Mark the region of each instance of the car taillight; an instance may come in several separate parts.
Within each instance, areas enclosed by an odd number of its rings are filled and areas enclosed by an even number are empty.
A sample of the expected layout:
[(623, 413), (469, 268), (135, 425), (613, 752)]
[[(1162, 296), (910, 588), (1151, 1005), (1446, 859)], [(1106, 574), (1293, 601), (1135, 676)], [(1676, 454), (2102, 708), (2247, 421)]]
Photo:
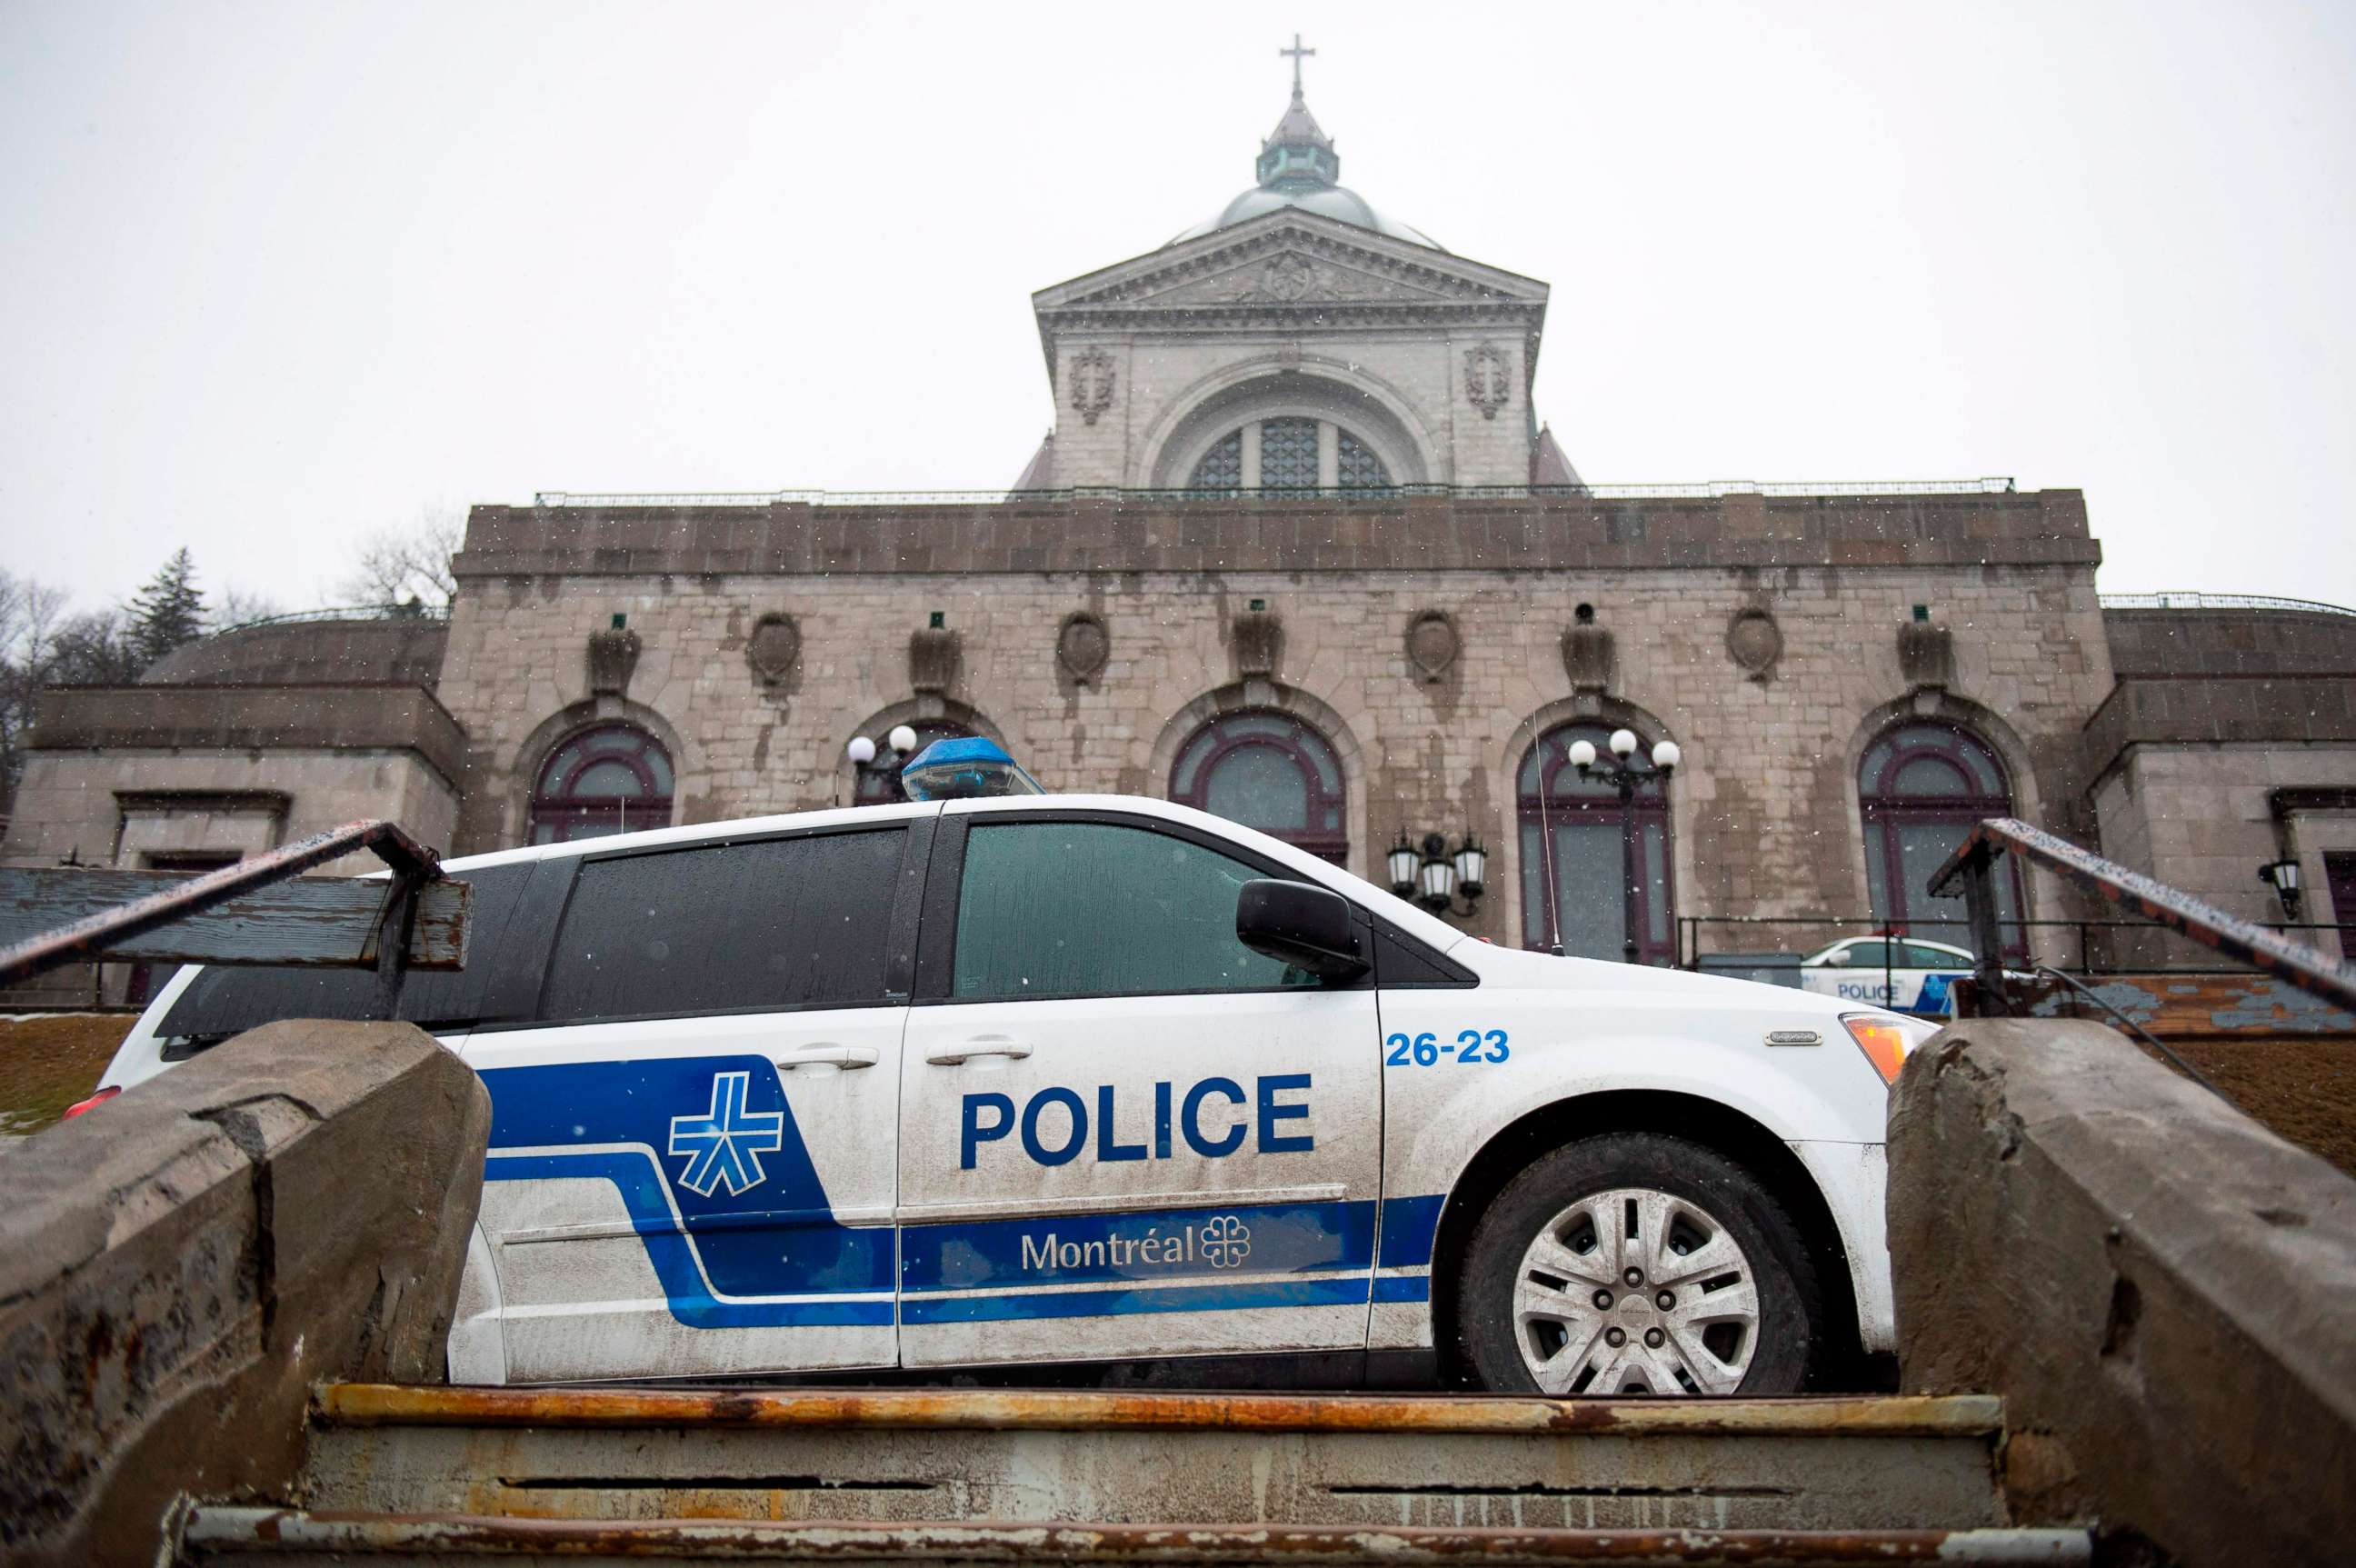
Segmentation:
[(1897, 1021), (1873, 1015), (1847, 1015), (1840, 1021), (1886, 1084), (1895, 1083), (1912, 1043), (1903, 1026)]
[(61, 1119), (72, 1119), (79, 1116), (121, 1093), (123, 1089), (119, 1086), (109, 1086), (99, 1090), (91, 1096), (70, 1106), (64, 1112)]

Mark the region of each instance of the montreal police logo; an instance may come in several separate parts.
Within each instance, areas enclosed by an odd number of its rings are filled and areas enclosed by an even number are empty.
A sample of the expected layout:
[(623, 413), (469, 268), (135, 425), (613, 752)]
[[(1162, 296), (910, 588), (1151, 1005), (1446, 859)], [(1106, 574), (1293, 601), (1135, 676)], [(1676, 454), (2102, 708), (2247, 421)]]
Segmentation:
[(714, 1075), (709, 1112), (671, 1118), (669, 1151), (674, 1156), (689, 1156), (689, 1162), (679, 1179), (681, 1186), (707, 1199), (718, 1189), (732, 1197), (755, 1188), (766, 1179), (759, 1155), (779, 1153), (783, 1141), (783, 1112), (750, 1112), (745, 1109), (750, 1074), (741, 1071)]
[(1207, 1261), (1215, 1268), (1225, 1269), (1240, 1265), (1249, 1252), (1249, 1229), (1240, 1219), (1232, 1215), (1215, 1217), (1203, 1227), (1202, 1251)]

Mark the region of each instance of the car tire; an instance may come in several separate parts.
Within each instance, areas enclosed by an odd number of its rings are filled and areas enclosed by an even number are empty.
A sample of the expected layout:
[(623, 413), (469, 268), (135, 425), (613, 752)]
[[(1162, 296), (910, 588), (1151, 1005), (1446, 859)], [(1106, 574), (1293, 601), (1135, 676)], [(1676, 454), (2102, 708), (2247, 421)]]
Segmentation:
[(1787, 1394), (1800, 1391), (1823, 1359), (1829, 1337), (1822, 1290), (1811, 1255), (1783, 1205), (1755, 1176), (1711, 1148), (1672, 1135), (1631, 1133), (1587, 1137), (1557, 1148), (1518, 1173), (1493, 1199), (1474, 1230), (1456, 1286), (1460, 1341), (1472, 1376), (1489, 1391), (1571, 1395)]

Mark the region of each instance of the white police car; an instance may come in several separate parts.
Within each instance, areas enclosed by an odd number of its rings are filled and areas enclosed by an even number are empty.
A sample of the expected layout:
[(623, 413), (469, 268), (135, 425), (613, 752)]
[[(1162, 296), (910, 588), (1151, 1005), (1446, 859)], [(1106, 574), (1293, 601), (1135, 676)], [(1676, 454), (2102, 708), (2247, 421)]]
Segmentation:
[[(1491, 1388), (1573, 1394), (1791, 1392), (1842, 1351), (1888, 1349), (1893, 1326), (1883, 1223), (1885, 1082), (1928, 1026), (1791, 989), (1495, 948), (1271, 837), (1158, 800), (1020, 795), (809, 813), (541, 846), (450, 862), (477, 888), (469, 966), (410, 977), (402, 1007), (480, 1071), (494, 1104), (484, 1192), (448, 1350), (451, 1377), (467, 1383), (710, 1377), (1335, 1352), (1370, 1381), (1434, 1377), (1444, 1362)], [(352, 971), (182, 969), (134, 1028), (103, 1081), (123, 1086), (271, 1017), (366, 1015), (373, 977)]]
[(1877, 935), (1842, 939), (1802, 959), (1799, 976), (1802, 988), (1850, 1002), (1864, 1002), (1914, 1015), (1944, 1018), (1951, 1011), (1954, 983), (1970, 976), (1976, 962), (1970, 950), (1929, 940)]

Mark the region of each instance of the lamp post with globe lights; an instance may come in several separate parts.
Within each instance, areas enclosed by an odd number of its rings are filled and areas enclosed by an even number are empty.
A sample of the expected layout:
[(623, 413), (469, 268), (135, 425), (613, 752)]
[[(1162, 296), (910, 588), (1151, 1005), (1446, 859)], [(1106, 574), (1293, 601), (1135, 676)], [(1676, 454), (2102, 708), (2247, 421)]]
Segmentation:
[(1615, 729), (1607, 740), (1613, 760), (1607, 770), (1599, 767), (1599, 755), (1592, 742), (1582, 738), (1572, 743), (1567, 755), (1582, 779), (1598, 777), (1615, 787), (1621, 802), (1623, 875), (1623, 961), (1637, 963), (1639, 948), (1636, 925), (1639, 906), (1633, 803), (1637, 789), (1649, 779), (1665, 783), (1681, 759), (1680, 749), (1674, 741), (1663, 740), (1651, 748), (1651, 770), (1638, 773), (1633, 759), (1641, 743), (1632, 729)]
[(888, 770), (903, 763), (916, 748), (919, 738), (914, 728), (905, 723), (892, 727), (885, 736), (884, 747), (880, 748), (874, 739), (865, 736), (854, 736), (846, 746), (845, 755), (856, 771), (874, 768)]

